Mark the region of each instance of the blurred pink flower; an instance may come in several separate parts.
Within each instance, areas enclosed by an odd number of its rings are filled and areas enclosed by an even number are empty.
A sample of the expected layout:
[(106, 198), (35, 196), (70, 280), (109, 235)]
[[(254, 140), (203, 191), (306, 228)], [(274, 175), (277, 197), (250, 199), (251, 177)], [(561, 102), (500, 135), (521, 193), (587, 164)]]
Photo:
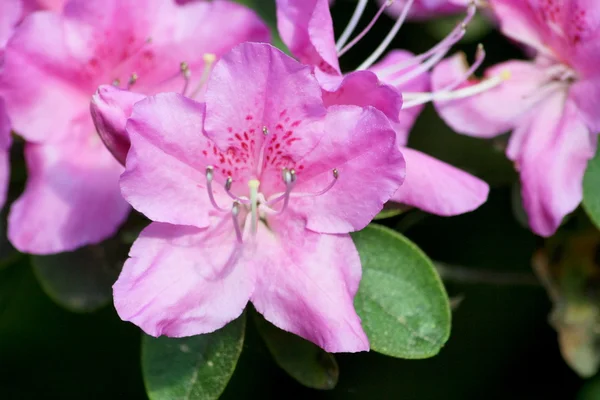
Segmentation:
[[(474, 210), (487, 200), (489, 188), (486, 183), (467, 173), (418, 151), (406, 148), (409, 133), (425, 102), (430, 101), (437, 94), (429, 92), (429, 71), (464, 34), (464, 26), (471, 20), (476, 8), (471, 4), (464, 20), (443, 40), (428, 52), (416, 56), (406, 51), (398, 50), (391, 51), (383, 60), (375, 64), (400, 28), (411, 8), (411, 4), (406, 4), (393, 29), (383, 42), (357, 70), (344, 75), (340, 70), (338, 58), (363, 37), (387, 6), (382, 6), (378, 13), (364, 31), (358, 34), (356, 38), (346, 44), (362, 13), (364, 1), (360, 1), (348, 26), (336, 44), (334, 37), (333, 26), (328, 5), (325, 0), (277, 0), (278, 27), (282, 38), (293, 54), (302, 62), (315, 66), (315, 73), (322, 86), (326, 105), (352, 104), (363, 106), (371, 105), (384, 112), (396, 130), (397, 142), (406, 158), (407, 175), (404, 183), (390, 200), (410, 205), (435, 214), (447, 216), (460, 214)], [(478, 62), (483, 59), (482, 53)]]
[(114, 289), (115, 306), (122, 319), (134, 322), (150, 335), (187, 336), (214, 331), (240, 315), (249, 300), (272, 324), (303, 337), (332, 352), (351, 352), (369, 350), (369, 343), (352, 304), (361, 276), (360, 258), (348, 233), (365, 227), (404, 180), (404, 161), (395, 144), (395, 134), (386, 117), (376, 109), (353, 106), (324, 107), (320, 86), (309, 69), (268, 44), (244, 43), (234, 48), (217, 63), (208, 82), (204, 104), (174, 93), (156, 95), (136, 103), (126, 127), (132, 144), (121, 181), (122, 193), (132, 206), (154, 221), (137, 239)]
[[(61, 0), (49, 0), (45, 1), (25, 0), (2, 0), (0, 3), (0, 67), (3, 65), (4, 48), (20, 21), (32, 11), (43, 9), (60, 9), (65, 1)], [(3, 207), (6, 200), (6, 193), (10, 175), (10, 165), (9, 154), (11, 143), (11, 124), (7, 114), (4, 100), (0, 96), (0, 209)]]
[[(3, 71), (0, 76), (0, 96), (4, 97), (7, 111), (15, 131), (28, 141), (25, 152), (29, 175), (25, 193), (13, 204), (9, 217), (9, 238), (15, 247), (24, 252), (46, 254), (72, 250), (87, 244), (98, 242), (112, 235), (129, 214), (129, 207), (119, 193), (118, 178), (123, 169), (98, 139), (89, 112), (90, 98), (100, 84), (107, 83), (130, 88), (145, 94), (166, 90), (180, 90), (184, 83), (179, 70), (181, 62), (186, 62), (191, 72), (205, 69), (205, 54), (221, 54), (240, 42), (248, 40), (268, 40), (268, 29), (253, 12), (232, 2), (194, 2), (179, 6), (172, 0), (73, 0), (66, 4), (62, 13), (37, 12), (27, 17), (14, 33), (6, 48)], [(185, 84), (199, 82), (200, 76), (193, 75)]]
[[(535, 49), (538, 53), (532, 61), (511, 60), (486, 70), (488, 81), (495, 79), (504, 80), (503, 84), (477, 96), (455, 101), (438, 101), (436, 106), (440, 114), (454, 130), (477, 137), (489, 138), (508, 131), (513, 131), (506, 153), (520, 172), (524, 207), (529, 216), (529, 223), (533, 231), (542, 236), (550, 236), (556, 231), (565, 216), (576, 208), (582, 199), (582, 181), (588, 160), (595, 154), (597, 134), (600, 129), (600, 36), (600, 18), (596, 0), (567, 0), (560, 2), (525, 0), (490, 0), (505, 35)], [(433, 76), (434, 88), (442, 87), (465, 73), (465, 64), (460, 54), (437, 66)], [(473, 80), (462, 85), (462, 90), (466, 92), (477, 82)]]
[[(455, 14), (463, 11), (469, 0), (415, 0), (409, 14), (409, 18), (420, 20), (435, 17), (440, 15)], [(408, 1), (409, 0), (393, 0), (390, 6), (385, 11), (391, 16), (396, 17), (401, 14)], [(377, 0), (380, 5), (391, 0)]]

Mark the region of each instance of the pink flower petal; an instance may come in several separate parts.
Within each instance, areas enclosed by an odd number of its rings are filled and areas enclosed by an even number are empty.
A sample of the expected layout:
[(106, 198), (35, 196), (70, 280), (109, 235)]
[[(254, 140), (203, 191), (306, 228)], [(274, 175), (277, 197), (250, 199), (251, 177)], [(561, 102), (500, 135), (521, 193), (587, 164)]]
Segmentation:
[[(532, 63), (521, 61), (508, 61), (488, 69), (485, 73), (486, 78), (505, 75), (509, 78), (492, 89), (477, 95), (458, 100), (438, 101), (434, 103), (439, 114), (449, 126), (458, 132), (478, 137), (489, 138), (511, 130), (520, 117), (531, 109), (535, 104), (543, 99), (538, 90), (546, 77), (542, 68)], [(434, 70), (432, 77), (433, 90), (437, 91), (462, 77), (467, 70), (463, 55), (459, 54), (441, 62)], [(465, 88), (474, 85), (478, 82), (469, 81), (458, 88)]]
[[(271, 142), (264, 153), (266, 160), (274, 164), (275, 158), (297, 160), (315, 147), (323, 134), (322, 127), (318, 122), (324, 117), (326, 110), (322, 102), (320, 86), (312, 74), (310, 68), (299, 63), (279, 50), (267, 44), (245, 43), (236, 47), (219, 61), (215, 67), (208, 82), (206, 94), (206, 115), (204, 126), (206, 134), (223, 151), (235, 151), (244, 158), (252, 160), (259, 158), (260, 150), (267, 139)], [(280, 170), (276, 172), (280, 181)], [(268, 134), (262, 132), (266, 127)], [(279, 149), (274, 148), (279, 143)]]
[(237, 244), (229, 218), (220, 223), (215, 223), (215, 227), (204, 229), (157, 223), (153, 223), (142, 232), (130, 251), (129, 258), (113, 288), (115, 307), (120, 317), (139, 326), (148, 334), (154, 336), (166, 335), (172, 337), (181, 337), (213, 332), (239, 316), (243, 311), (254, 288), (254, 271), (243, 264), (236, 265), (235, 261), (243, 255), (236, 248)]
[(290, 206), (307, 220), (307, 228), (316, 232), (329, 233), (345, 233), (364, 228), (380, 210), (403, 182), (405, 170), (404, 160), (396, 145), (395, 134), (386, 117), (380, 112), (372, 108), (363, 109), (355, 106), (333, 106), (329, 110), (325, 123), (326, 134), (316, 148), (299, 163), (307, 168), (297, 172), (298, 178), (293, 193), (316, 193), (326, 188), (333, 180), (332, 171), (334, 167), (340, 175), (333, 187), (323, 195), (291, 198)]
[[(405, 62), (415, 57), (412, 53), (402, 50), (394, 50), (389, 52), (383, 60), (372, 66), (369, 70), (375, 73), (382, 82), (392, 85), (401, 92), (427, 92), (430, 88), (430, 78), (429, 73), (424, 73), (412, 79), (405, 83), (398, 85), (392, 84), (395, 80), (412, 71), (415, 67), (394, 68), (395, 66)], [(395, 129), (398, 135), (398, 142), (402, 145), (406, 145), (410, 131), (417, 119), (423, 109), (424, 105), (422, 105), (399, 111), (398, 121), (393, 123)]]
[(11, 136), (11, 125), (5, 110), (5, 105), (3, 99), (0, 97), (0, 209), (3, 207), (6, 200), (6, 196), (10, 177), (10, 149), (12, 141)]
[(24, 193), (13, 203), (9, 216), (8, 238), (19, 251), (36, 254), (48, 254), (73, 250), (81, 246), (99, 242), (113, 235), (129, 213), (129, 206), (121, 197), (118, 185), (118, 178), (123, 169), (106, 149), (98, 137), (87, 134), (92, 128), (89, 123), (81, 123), (69, 141), (46, 145), (28, 144), (25, 153), (28, 166), (29, 178)]
[(133, 105), (146, 97), (144, 95), (126, 90), (122, 90), (110, 85), (101, 85), (92, 99), (90, 109), (96, 130), (106, 146), (116, 159), (123, 165), (125, 165), (125, 161), (130, 145), (130, 141), (125, 129), (126, 123), (132, 112)]
[(23, 5), (21, 0), (2, 0), (0, 3), (0, 59), (1, 61), (2, 50), (5, 45), (12, 34), (14, 28), (21, 18)]
[(305, 64), (313, 65), (326, 73), (336, 75), (341, 75), (337, 54), (331, 17), (327, 0), (276, 0), (278, 29), (282, 39), (295, 57)]
[(361, 269), (359, 256), (350, 237), (346, 235), (331, 235), (314, 233), (305, 229), (298, 220), (288, 215), (284, 217), (269, 219), (269, 230), (261, 224), (257, 237), (256, 253), (248, 262), (253, 270), (261, 271), (257, 276), (256, 288), (251, 299), (255, 307), (268, 320), (280, 328), (298, 335), (318, 345), (329, 352), (347, 352), (368, 351), (369, 344), (353, 306), (353, 298), (357, 290), (361, 275)]
[[(464, 4), (467, 1), (453, 0), (415, 0), (409, 13), (409, 17), (412, 19), (421, 20), (431, 18), (440, 15), (457, 13), (465, 9)], [(407, 0), (396, 0), (385, 10), (391, 17), (398, 17), (406, 5)], [(378, 0), (379, 5), (383, 4), (386, 0)]]
[(369, 71), (357, 71), (346, 75), (334, 78), (328, 81), (328, 85), (323, 88), (323, 100), (326, 106), (339, 105), (354, 105), (362, 107), (371, 106), (380, 110), (393, 122), (398, 123), (399, 119), (400, 110), (402, 106), (402, 97), (401, 93), (392, 87), (380, 82), (376, 75)]
[[(218, 165), (221, 154), (202, 133), (202, 125), (204, 117), (204, 105), (174, 93), (166, 93), (146, 98), (135, 105), (127, 126), (127, 131), (131, 141), (131, 147), (126, 162), (127, 168), (121, 179), (121, 188), (123, 196), (135, 209), (143, 213), (151, 219), (158, 222), (205, 227), (209, 225), (209, 213), (214, 209), (209, 200), (206, 184), (206, 168), (210, 165)], [(231, 203), (221, 201), (225, 195), (220, 185), (215, 184), (221, 191), (216, 193), (217, 199), (224, 206)], [(215, 182), (224, 182), (223, 175), (217, 168)]]
[(511, 157), (515, 162), (521, 176), (523, 203), (529, 217), (529, 222), (533, 231), (542, 236), (550, 236), (556, 231), (565, 216), (578, 206), (582, 198), (582, 180), (589, 159), (594, 155), (596, 147), (596, 135), (591, 134), (581, 118), (573, 101), (565, 97), (564, 93), (559, 92), (549, 97), (522, 121), (513, 134), (509, 150)]
[(599, 78), (578, 81), (571, 86), (570, 90), (570, 94), (581, 114), (586, 124), (591, 131), (600, 132), (600, 76)]
[(16, 130), (30, 141), (55, 141), (63, 139), (73, 119), (89, 106), (89, 98), (100, 84), (110, 84), (117, 78), (124, 86), (134, 72), (138, 77), (134, 89), (147, 94), (162, 91), (181, 91), (185, 85), (179, 70), (181, 61), (187, 61), (192, 72), (192, 89), (199, 80), (205, 67), (204, 55), (208, 53), (221, 54), (239, 42), (247, 40), (269, 40), (268, 30), (253, 12), (232, 2), (194, 2), (180, 7), (170, 0), (72, 0), (66, 6), (63, 14), (44, 12), (32, 14), (16, 31), (6, 50), (4, 71), (0, 80), (0, 93), (7, 101), (10, 115)]
[(445, 216), (454, 216), (475, 210), (486, 201), (489, 191), (488, 185), (483, 181), (461, 170), (418, 151), (403, 147), (402, 152), (406, 161), (406, 178), (403, 184), (392, 197), (391, 201), (410, 205), (433, 214)]

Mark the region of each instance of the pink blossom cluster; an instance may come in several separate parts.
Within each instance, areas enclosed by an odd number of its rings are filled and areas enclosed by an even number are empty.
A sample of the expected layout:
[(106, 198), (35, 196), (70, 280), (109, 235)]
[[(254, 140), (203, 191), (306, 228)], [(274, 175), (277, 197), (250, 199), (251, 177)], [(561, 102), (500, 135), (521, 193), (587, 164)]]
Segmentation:
[[(24, 140), (28, 177), (25, 189), (10, 206), (7, 237), (19, 251), (34, 254), (53, 254), (100, 242), (115, 234), (134, 208), (152, 221), (135, 242), (114, 288), (114, 304), (121, 318), (133, 322), (150, 335), (187, 336), (215, 331), (239, 316), (249, 302), (274, 325), (308, 339), (330, 352), (368, 351), (370, 345), (352, 303), (361, 279), (361, 262), (349, 233), (365, 228), (389, 201), (447, 217), (473, 211), (487, 200), (489, 186), (477, 177), (407, 146), (409, 133), (425, 103), (432, 102), (440, 115), (456, 132), (486, 138), (512, 131), (506, 155), (520, 172), (523, 202), (533, 232), (550, 237), (582, 200), (582, 179), (588, 160), (594, 155), (600, 122), (600, 9), (594, 0), (487, 0), (486, 4), (456, 0), (385, 0), (365, 30), (355, 33), (367, 3), (360, 0), (346, 30), (335, 35), (328, 0), (277, 0), (277, 28), (292, 57), (270, 45), (270, 29), (253, 11), (232, 1), (119, 0), (1, 0), (0, 7), (0, 202), (4, 203), (9, 177), (9, 152), (13, 134)], [(532, 49), (533, 60), (511, 60), (488, 69), (482, 79), (471, 78), (485, 57), (482, 48), (470, 67), (460, 55), (447, 57), (480, 6), (490, 8), (505, 35)], [(461, 13), (463, 20), (440, 42), (422, 55), (388, 47), (407, 18), (425, 18), (438, 13)], [(338, 59), (367, 34), (383, 12), (396, 18), (390, 33), (354, 71), (342, 71)]]

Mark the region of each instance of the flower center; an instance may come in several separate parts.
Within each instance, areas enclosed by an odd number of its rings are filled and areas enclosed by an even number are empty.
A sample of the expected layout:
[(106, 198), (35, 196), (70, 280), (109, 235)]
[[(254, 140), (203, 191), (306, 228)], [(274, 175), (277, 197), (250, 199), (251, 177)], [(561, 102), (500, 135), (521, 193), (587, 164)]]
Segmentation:
[[(283, 213), (288, 208), (289, 202), (291, 197), (297, 197), (320, 196), (326, 193), (334, 187), (339, 177), (339, 173), (337, 169), (332, 169), (333, 180), (323, 189), (313, 193), (308, 193), (302, 192), (292, 193), (297, 181), (297, 175), (294, 169), (283, 168), (281, 175), (286, 190), (282, 193), (276, 193), (268, 197), (260, 191), (261, 182), (257, 179), (250, 179), (247, 184), (248, 190), (248, 196), (238, 196), (231, 192), (233, 181), (232, 177), (227, 178), (224, 185), (224, 189), (228, 196), (234, 200), (230, 211), (218, 204), (214, 194), (213, 184), (215, 171), (214, 167), (209, 165), (206, 169), (206, 187), (210, 202), (217, 211), (224, 213), (230, 212), (232, 217), (234, 228), (238, 242), (243, 243), (243, 230), (239, 215), (243, 211), (245, 215), (250, 215), (250, 231), (252, 236), (256, 235), (259, 220), (266, 220), (268, 215), (278, 215)], [(279, 209), (273, 208), (279, 203), (283, 203)]]

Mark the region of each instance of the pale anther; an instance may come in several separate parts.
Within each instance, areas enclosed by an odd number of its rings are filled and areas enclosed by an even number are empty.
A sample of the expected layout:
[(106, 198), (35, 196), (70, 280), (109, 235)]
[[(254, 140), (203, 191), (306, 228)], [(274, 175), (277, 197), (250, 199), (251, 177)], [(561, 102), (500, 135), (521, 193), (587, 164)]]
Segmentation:
[(265, 136), (269, 134), (269, 131), (267, 127), (265, 126), (263, 126), (262, 129), (262, 131)]

